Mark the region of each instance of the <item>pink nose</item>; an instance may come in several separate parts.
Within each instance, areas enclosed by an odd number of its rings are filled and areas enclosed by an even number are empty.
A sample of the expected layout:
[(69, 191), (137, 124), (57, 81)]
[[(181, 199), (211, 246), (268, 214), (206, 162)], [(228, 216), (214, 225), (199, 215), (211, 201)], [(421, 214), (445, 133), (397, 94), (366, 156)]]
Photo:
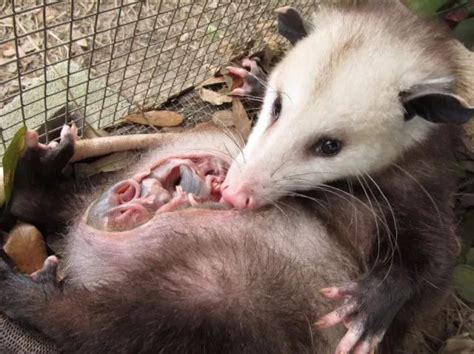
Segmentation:
[(237, 209), (254, 208), (256, 204), (254, 199), (251, 194), (251, 190), (245, 186), (242, 186), (235, 188), (232, 186), (225, 186), (222, 192), (222, 196), (223, 200)]

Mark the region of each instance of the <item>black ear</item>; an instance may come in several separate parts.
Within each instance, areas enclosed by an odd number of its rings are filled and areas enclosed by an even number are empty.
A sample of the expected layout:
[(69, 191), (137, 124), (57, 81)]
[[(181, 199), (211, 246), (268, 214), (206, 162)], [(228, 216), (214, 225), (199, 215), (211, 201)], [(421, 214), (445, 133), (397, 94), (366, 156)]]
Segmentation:
[(287, 39), (289, 40), (292, 45), (293, 45), (301, 39), (308, 35), (304, 25), (304, 21), (298, 11), (291, 7), (286, 6), (279, 8), (276, 10), (278, 18), (278, 32)]
[(469, 106), (463, 99), (455, 95), (444, 93), (431, 93), (413, 97), (401, 98), (405, 109), (405, 120), (411, 119), (415, 116), (419, 116), (429, 121), (437, 123), (441, 123), (462, 124), (466, 123), (469, 119), (474, 117), (474, 108)]

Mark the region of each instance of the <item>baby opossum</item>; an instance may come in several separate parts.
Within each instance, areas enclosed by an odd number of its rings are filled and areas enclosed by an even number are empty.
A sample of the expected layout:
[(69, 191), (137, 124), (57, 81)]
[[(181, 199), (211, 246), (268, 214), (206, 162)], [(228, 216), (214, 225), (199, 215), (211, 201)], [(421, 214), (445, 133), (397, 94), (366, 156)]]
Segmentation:
[(223, 199), (238, 209), (256, 209), (269, 204), (278, 204), (282, 197), (291, 195), (314, 200), (319, 206), (314, 206), (314, 216), (325, 224), (334, 239), (344, 243), (351, 234), (355, 252), (370, 265), (360, 280), (323, 289), (322, 294), (331, 299), (346, 299), (343, 305), (318, 321), (316, 328), (327, 328), (343, 322), (349, 330), (336, 349), (340, 353), (350, 352), (365, 353), (376, 348), (387, 330), (402, 329), (412, 320), (413, 314), (421, 308), (433, 307), (436, 300), (443, 296), (449, 286), (457, 251), (452, 206), (455, 177), (452, 152), (456, 139), (456, 129), (448, 125), (466, 123), (474, 114), (474, 110), (455, 89), (474, 85), (463, 81), (467, 71), (457, 56), (457, 44), (436, 25), (417, 17), (396, 1), (376, 1), (354, 8), (327, 7), (318, 11), (314, 23), (315, 29), (307, 35), (304, 30), (290, 32), (300, 39), (269, 76), (260, 116), (244, 148), (230, 168), (223, 187)]
[[(340, 328), (315, 332), (310, 324), (331, 308), (316, 291), (330, 284), (347, 282), (360, 274), (364, 261), (352, 250), (357, 248), (362, 253), (369, 252), (373, 233), (355, 235), (346, 231), (338, 240), (325, 224), (327, 220), (315, 218), (312, 204), (304, 200), (289, 198), (280, 206), (259, 211), (227, 209), (220, 203), (220, 188), (226, 169), (241, 147), (235, 135), (213, 128), (207, 128), (185, 134), (151, 152), (119, 177), (97, 187), (82, 200), (55, 194), (55, 201), (65, 198), (69, 207), (60, 214), (70, 222), (64, 261), (67, 265), (65, 282), (58, 283), (55, 257), (48, 258), (43, 269), (31, 276), (16, 274), (0, 260), (0, 310), (12, 318), (41, 331), (53, 339), (64, 353), (332, 353), (343, 334)], [(45, 172), (47, 167), (58, 173), (74, 152), (74, 129), (63, 129), (62, 140), (56, 147), (40, 147), (35, 132), (27, 132), (28, 149), (20, 160), (17, 171), (36, 178), (16, 178), (12, 207), (17, 217), (28, 215), (33, 221), (40, 208), (51, 204), (46, 198), (56, 187), (54, 174)], [(411, 341), (405, 340), (401, 333), (391, 332), (384, 337), (385, 353), (401, 350), (416, 352)], [(416, 310), (403, 333), (417, 331), (432, 311)], [(31, 203), (21, 203), (28, 195)], [(47, 213), (39, 213), (42, 218), (48, 217)], [(30, 193), (36, 189), (43, 193)]]

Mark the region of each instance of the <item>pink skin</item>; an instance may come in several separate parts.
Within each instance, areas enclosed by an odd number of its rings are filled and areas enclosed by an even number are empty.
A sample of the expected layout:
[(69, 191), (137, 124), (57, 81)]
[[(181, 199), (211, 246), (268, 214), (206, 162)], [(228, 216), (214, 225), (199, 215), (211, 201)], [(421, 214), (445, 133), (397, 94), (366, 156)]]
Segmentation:
[(237, 188), (232, 187), (228, 185), (223, 187), (222, 192), (223, 201), (227, 203), (237, 209), (256, 209), (260, 206), (252, 196), (251, 189), (245, 185), (237, 186)]
[(50, 277), (53, 278), (54, 282), (57, 282), (58, 278), (57, 277), (57, 269), (59, 262), (57, 257), (55, 256), (50, 256), (43, 262), (43, 267), (39, 270), (29, 275), (34, 281), (38, 281), (38, 282), (42, 281), (42, 279), (46, 277)]
[(258, 76), (262, 73), (262, 69), (258, 65), (256, 61), (249, 58), (244, 58), (242, 61), (242, 68), (238, 67), (226, 67), (230, 75), (235, 77), (241, 80), (243, 84), (239, 87), (235, 88), (230, 92), (234, 95), (239, 96), (247, 96), (252, 95), (255, 89), (254, 85), (252, 83), (249, 79), (253, 78), (253, 79), (258, 81), (263, 79)]
[(340, 287), (333, 287), (321, 289), (320, 293), (329, 300), (339, 300), (344, 299), (343, 305), (321, 318), (314, 324), (315, 328), (319, 330), (332, 327), (342, 323), (348, 330), (344, 337), (340, 341), (334, 353), (339, 354), (351, 353), (358, 354), (367, 354), (374, 353), (377, 348), (378, 344), (382, 341), (384, 333), (372, 336), (362, 339), (364, 334), (364, 327), (362, 323), (351, 321), (351, 316), (357, 309), (357, 305), (353, 302), (351, 293), (356, 290), (356, 283), (350, 283)]
[(211, 156), (190, 156), (185, 158), (172, 157), (159, 161), (143, 172), (139, 172), (129, 179), (121, 181), (100, 196), (89, 211), (88, 216), (88, 223), (92, 226), (105, 231), (121, 231), (133, 229), (147, 222), (157, 214), (197, 205), (205, 201), (218, 202), (221, 198), (221, 185), (224, 179), (224, 173), (227, 167), (223, 161)]
[[(52, 141), (47, 145), (39, 143), (39, 137), (37, 131), (28, 130), (25, 134), (25, 142), (27, 147), (30, 148), (43, 150), (45, 152), (58, 146), (58, 141)], [(63, 125), (60, 135), (61, 140), (69, 134), (74, 142), (77, 138), (77, 128), (73, 123), (71, 126), (67, 125)]]

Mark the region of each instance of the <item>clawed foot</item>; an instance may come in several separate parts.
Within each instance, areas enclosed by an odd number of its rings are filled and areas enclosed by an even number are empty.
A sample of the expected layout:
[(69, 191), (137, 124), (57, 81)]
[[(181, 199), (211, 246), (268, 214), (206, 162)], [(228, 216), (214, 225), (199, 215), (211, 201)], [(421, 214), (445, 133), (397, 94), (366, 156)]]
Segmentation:
[(25, 140), (26, 146), (25, 150), (18, 160), (15, 172), (13, 191), (12, 198), (9, 207), (10, 214), (21, 220), (37, 226), (44, 224), (48, 224), (48, 220), (52, 220), (51, 215), (60, 207), (56, 201), (44, 198), (45, 193), (53, 193), (58, 190), (59, 183), (63, 177), (62, 171), (70, 160), (74, 154), (75, 142), (77, 138), (77, 129), (74, 124), (70, 126), (64, 125), (61, 131), (61, 137), (59, 142), (52, 142), (47, 145), (40, 143), (38, 134), (34, 131), (27, 131), (25, 135)]
[(40, 306), (45, 301), (54, 293), (60, 291), (60, 286), (57, 275), (58, 259), (54, 256), (49, 256), (44, 263), (42, 269), (28, 276), (14, 272), (3, 260), (0, 260), (0, 310), (12, 319), (24, 319), (29, 317), (36, 306)]
[(245, 58), (242, 62), (242, 67), (226, 67), (233, 79), (235, 84), (231, 92), (233, 95), (240, 96), (244, 96), (263, 97), (264, 94), (266, 73), (259, 64), (259, 58)]
[[(24, 156), (31, 155), (36, 155), (43, 160), (43, 163), (58, 165), (62, 169), (72, 156), (74, 149), (75, 142), (77, 138), (77, 128), (74, 123), (70, 126), (65, 124), (63, 127), (60, 134), (60, 142), (53, 141), (46, 145), (39, 142), (39, 137), (36, 131), (27, 130), (25, 138), (27, 150), (25, 151)], [(68, 160), (64, 162), (65, 158)]]
[(339, 287), (331, 287), (320, 290), (320, 293), (329, 300), (344, 300), (341, 306), (318, 320), (315, 324), (316, 329), (322, 329), (331, 327), (341, 323), (349, 330), (340, 341), (336, 349), (336, 354), (348, 353), (361, 354), (366, 354), (373, 353), (383, 338), (383, 336), (406, 299), (403, 292), (394, 294), (389, 292), (397, 291), (388, 287), (384, 280), (379, 280), (374, 277), (369, 277), (359, 282), (349, 283)]

